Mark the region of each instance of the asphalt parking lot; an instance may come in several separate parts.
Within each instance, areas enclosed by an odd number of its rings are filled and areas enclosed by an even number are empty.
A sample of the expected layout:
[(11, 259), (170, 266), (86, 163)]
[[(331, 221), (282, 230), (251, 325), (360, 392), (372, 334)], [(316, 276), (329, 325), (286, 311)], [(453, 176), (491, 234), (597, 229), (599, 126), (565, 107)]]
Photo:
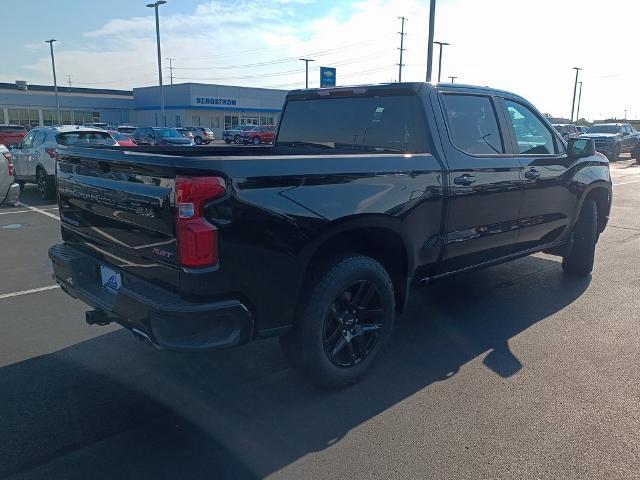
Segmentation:
[(640, 478), (640, 214), (640, 166), (625, 160), (613, 164), (614, 206), (610, 223), (599, 244), (594, 275), (586, 281), (565, 278), (557, 258), (541, 255), (441, 282), (414, 292), (408, 312), (398, 322), (388, 350), (368, 379), (353, 387), (337, 391), (319, 391), (300, 380), (286, 365), (275, 340), (258, 342), (233, 350), (194, 355), (155, 351), (116, 327), (86, 326), (84, 305), (64, 295), (51, 281), (47, 248), (60, 239), (56, 205), (39, 201), (34, 188), (23, 191), (22, 206), (0, 209), (0, 444), (0, 478), (184, 478), (402, 478), (467, 479), (530, 478), (621, 479)]

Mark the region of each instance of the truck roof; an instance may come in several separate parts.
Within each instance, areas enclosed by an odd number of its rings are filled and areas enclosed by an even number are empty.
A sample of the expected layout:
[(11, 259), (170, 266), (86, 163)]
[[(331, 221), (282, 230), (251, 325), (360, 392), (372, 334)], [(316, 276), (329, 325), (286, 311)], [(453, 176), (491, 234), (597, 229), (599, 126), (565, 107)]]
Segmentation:
[(388, 91), (412, 91), (417, 93), (420, 88), (458, 90), (473, 90), (478, 92), (495, 93), (521, 98), (520, 96), (511, 92), (485, 86), (481, 86), (458, 83), (452, 83), (442, 82), (438, 83), (418, 82), (396, 82), (392, 83), (372, 84), (349, 85), (324, 88), (297, 89), (288, 92), (287, 99), (294, 98), (303, 98), (323, 96), (325, 95), (329, 96), (331, 92), (342, 93), (347, 94), (350, 90), (355, 95), (375, 92)]

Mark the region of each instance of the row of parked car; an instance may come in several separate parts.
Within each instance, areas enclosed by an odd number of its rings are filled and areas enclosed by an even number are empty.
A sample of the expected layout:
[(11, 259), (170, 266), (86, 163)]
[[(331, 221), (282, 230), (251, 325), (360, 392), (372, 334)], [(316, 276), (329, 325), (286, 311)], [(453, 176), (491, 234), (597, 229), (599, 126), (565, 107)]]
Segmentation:
[(589, 127), (570, 124), (553, 124), (554, 128), (561, 134), (564, 139), (568, 141), (569, 138), (590, 138), (594, 139), (596, 146), (596, 150), (606, 155), (611, 160), (617, 160), (622, 153), (630, 153), (632, 158), (640, 159), (640, 133), (630, 123), (600, 123)]
[[(43, 199), (53, 198), (55, 191), (55, 155), (57, 146), (112, 146), (135, 147), (139, 145), (186, 146), (209, 144), (215, 140), (214, 132), (206, 127), (144, 127), (126, 126), (110, 127), (106, 124), (86, 126), (58, 126), (36, 127), (29, 131), (20, 125), (0, 125), (0, 204), (13, 204), (18, 200), (19, 192), (27, 182), (36, 184)], [(226, 143), (249, 144), (257, 145), (274, 142), (275, 126), (245, 126), (223, 132)]]

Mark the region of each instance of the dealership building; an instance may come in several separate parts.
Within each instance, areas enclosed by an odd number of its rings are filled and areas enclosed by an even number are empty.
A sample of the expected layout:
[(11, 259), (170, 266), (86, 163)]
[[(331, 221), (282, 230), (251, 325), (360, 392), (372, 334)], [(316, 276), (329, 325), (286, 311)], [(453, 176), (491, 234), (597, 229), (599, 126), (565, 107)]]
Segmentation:
[[(221, 137), (222, 131), (239, 125), (277, 125), (287, 91), (271, 89), (192, 83), (164, 86), (166, 126), (203, 126), (212, 128), (217, 138)], [(58, 91), (62, 124), (77, 125), (99, 122), (104, 122), (114, 125), (129, 124), (143, 126), (162, 125), (159, 87), (143, 87), (130, 90), (119, 90), (92, 88), (64, 87), (59, 86)], [(21, 124), (29, 127), (58, 124), (54, 88), (46, 85), (31, 85), (19, 81), (15, 83), (0, 83), (0, 123)]]

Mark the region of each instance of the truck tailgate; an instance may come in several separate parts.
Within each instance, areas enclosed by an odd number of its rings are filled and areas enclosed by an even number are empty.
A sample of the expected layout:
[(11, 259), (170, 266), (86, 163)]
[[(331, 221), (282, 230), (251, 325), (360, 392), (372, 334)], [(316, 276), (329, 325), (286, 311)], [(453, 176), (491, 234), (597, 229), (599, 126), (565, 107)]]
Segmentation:
[(57, 166), (58, 200), (64, 240), (109, 264), (140, 277), (153, 278), (155, 282), (166, 286), (179, 287), (180, 277), (179, 273), (175, 226), (175, 177), (172, 166), (172, 160), (169, 156), (137, 154), (125, 152), (115, 160), (113, 155), (98, 149), (59, 149)]

